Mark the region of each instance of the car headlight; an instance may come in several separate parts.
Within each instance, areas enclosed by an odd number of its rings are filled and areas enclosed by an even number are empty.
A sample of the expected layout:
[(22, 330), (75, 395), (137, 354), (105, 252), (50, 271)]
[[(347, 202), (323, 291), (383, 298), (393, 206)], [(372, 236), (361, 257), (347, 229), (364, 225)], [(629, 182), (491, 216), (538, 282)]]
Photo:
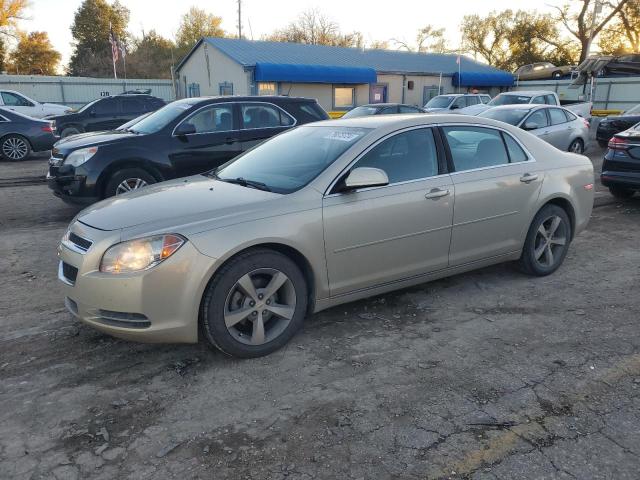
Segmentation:
[(85, 148), (74, 151), (64, 160), (64, 165), (71, 165), (75, 167), (83, 164), (96, 154), (98, 150), (98, 147), (88, 147), (90, 148)]
[(117, 274), (124, 273), (135, 272), (151, 268), (165, 260), (175, 253), (186, 241), (184, 237), (174, 234), (165, 234), (123, 242), (110, 247), (103, 255), (100, 265), (100, 272)]

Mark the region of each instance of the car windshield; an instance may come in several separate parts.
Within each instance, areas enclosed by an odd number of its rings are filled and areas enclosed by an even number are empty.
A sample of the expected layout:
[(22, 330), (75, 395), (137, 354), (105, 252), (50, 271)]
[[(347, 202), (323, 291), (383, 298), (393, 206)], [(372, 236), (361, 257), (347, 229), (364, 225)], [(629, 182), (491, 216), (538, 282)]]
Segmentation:
[(76, 111), (79, 112), (77, 113), (83, 112), (101, 100), (102, 99), (97, 99), (93, 101), (86, 104)]
[(163, 107), (133, 125), (129, 130), (135, 133), (147, 134), (156, 133), (165, 127), (183, 113), (194, 105), (193, 103), (174, 102)]
[(360, 117), (364, 116), (375, 115), (379, 107), (365, 106), (360, 106), (351, 110), (344, 114), (342, 118), (349, 118)]
[(453, 96), (436, 96), (430, 100), (425, 106), (425, 108), (445, 108), (449, 106), (455, 97)]
[(525, 116), (529, 113), (530, 109), (526, 108), (516, 108), (500, 109), (494, 108), (481, 113), (477, 116), (493, 119), (507, 123), (516, 126), (522, 121)]
[(494, 106), (506, 105), (521, 104), (528, 104), (532, 98), (530, 96), (518, 95), (510, 95), (500, 94), (491, 100), (487, 105)]
[(303, 126), (288, 131), (273, 138), (248, 151), (209, 174), (223, 181), (233, 181), (237, 183), (261, 185), (263, 189), (284, 194), (292, 193), (305, 186), (330, 165), (349, 148), (368, 133), (370, 129), (350, 127), (324, 126)]
[(640, 115), (640, 104), (638, 104), (625, 112), (624, 114), (627, 115)]

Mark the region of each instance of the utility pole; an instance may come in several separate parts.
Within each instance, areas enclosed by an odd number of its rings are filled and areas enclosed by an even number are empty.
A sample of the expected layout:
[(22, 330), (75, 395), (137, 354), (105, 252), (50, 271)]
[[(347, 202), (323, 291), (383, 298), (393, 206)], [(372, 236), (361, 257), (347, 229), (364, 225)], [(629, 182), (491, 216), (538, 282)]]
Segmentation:
[(242, 39), (242, 25), (241, 6), (242, 0), (238, 0), (238, 35), (239, 39)]
[(602, 11), (602, 6), (600, 0), (594, 0), (594, 6), (593, 10), (590, 30), (589, 37), (584, 58), (588, 59), (592, 43), (594, 38), (594, 34), (597, 22), (596, 22), (598, 14)]

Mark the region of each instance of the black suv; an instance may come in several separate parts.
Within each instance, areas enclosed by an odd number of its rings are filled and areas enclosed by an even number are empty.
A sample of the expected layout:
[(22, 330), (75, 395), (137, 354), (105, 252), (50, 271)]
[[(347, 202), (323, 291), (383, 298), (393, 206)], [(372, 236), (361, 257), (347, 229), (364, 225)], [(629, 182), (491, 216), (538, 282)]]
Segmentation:
[(175, 101), (135, 123), (130, 128), (94, 134), (80, 135), (60, 140), (54, 147), (49, 164), (48, 184), (55, 194), (67, 202), (87, 204), (161, 181), (205, 172), (219, 166), (262, 141), (296, 125), (328, 119), (327, 113), (312, 99), (277, 96), (259, 96), (255, 97), (225, 97), (191, 98)]
[(129, 121), (148, 112), (154, 111), (164, 106), (165, 102), (161, 99), (147, 94), (141, 94), (133, 92), (118, 95), (105, 97), (95, 100), (85, 105), (77, 111), (63, 115), (46, 117), (55, 121), (57, 135), (63, 138), (72, 135), (85, 132), (112, 130)]

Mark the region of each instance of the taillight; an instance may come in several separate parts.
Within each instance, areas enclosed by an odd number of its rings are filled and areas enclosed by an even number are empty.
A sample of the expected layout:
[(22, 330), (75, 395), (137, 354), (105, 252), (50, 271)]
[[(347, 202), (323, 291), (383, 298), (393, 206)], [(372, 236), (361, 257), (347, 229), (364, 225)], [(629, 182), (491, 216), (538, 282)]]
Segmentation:
[(590, 128), (590, 124), (586, 119), (582, 118), (584, 124), (586, 128)]
[(54, 132), (52, 125), (44, 125), (46, 126), (42, 126), (41, 129), (43, 132), (52, 133)]
[(612, 137), (608, 144), (608, 148), (612, 150), (625, 150), (628, 148), (629, 144), (628, 140), (626, 139), (614, 136), (615, 137)]

